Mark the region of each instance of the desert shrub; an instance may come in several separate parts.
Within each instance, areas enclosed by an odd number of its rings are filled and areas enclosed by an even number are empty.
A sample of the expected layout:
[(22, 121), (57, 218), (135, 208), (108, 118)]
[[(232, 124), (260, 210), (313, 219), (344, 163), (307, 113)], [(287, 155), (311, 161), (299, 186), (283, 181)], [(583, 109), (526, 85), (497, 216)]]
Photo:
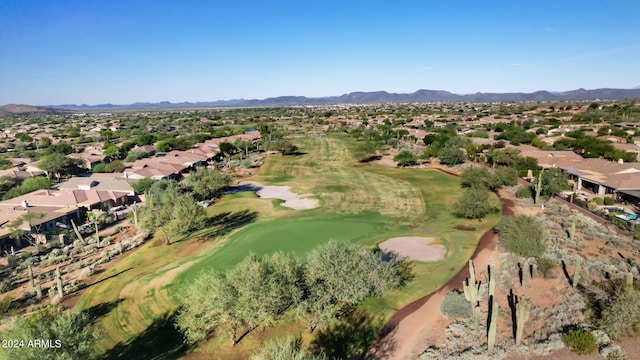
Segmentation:
[(615, 204), (615, 202), (613, 198), (611, 197), (604, 197), (603, 201), (604, 203), (604, 205), (611, 206)]
[(16, 256), (9, 256), (8, 261), (8, 265), (12, 267), (17, 265), (19, 263), (20, 259), (20, 257)]
[(532, 190), (530, 186), (526, 186), (528, 187), (519, 187), (517, 191), (515, 192), (515, 196), (518, 198), (532, 198)]
[(0, 318), (1, 318), (6, 314), (7, 314), (10, 308), (11, 304), (13, 300), (11, 297), (12, 296), (6, 296), (1, 300), (0, 301)]
[(38, 253), (41, 254), (45, 252), (46, 252), (47, 249), (46, 246), (40, 244), (37, 248), (38, 248)]
[(556, 266), (556, 262), (548, 258), (548, 257), (543, 256), (538, 258), (537, 259), (537, 269), (542, 276), (546, 278), (550, 275), (552, 271)]
[(110, 245), (111, 243), (111, 241), (109, 237), (104, 238), (101, 242), (99, 243), (100, 247), (105, 247)]
[(568, 347), (574, 352), (579, 355), (586, 355), (595, 352), (598, 348), (596, 337), (590, 332), (585, 330), (579, 329), (571, 330), (562, 336), (563, 343)]
[(598, 205), (602, 205), (604, 204), (604, 200), (603, 199), (598, 197), (594, 197), (592, 200), (592, 202), (596, 203)]
[(600, 354), (608, 360), (625, 360), (625, 355), (621, 348), (617, 345), (607, 345), (600, 350)]
[(58, 243), (57, 241), (54, 241), (50, 243), (49, 246), (51, 248), (57, 248), (59, 244)]
[(589, 201), (587, 204), (587, 209), (591, 211), (595, 211), (596, 210), (598, 205), (597, 203), (593, 201)]
[(94, 274), (95, 273), (95, 269), (91, 266), (87, 267), (86, 267), (79, 272), (78, 274), (78, 278), (80, 279), (84, 279)]
[(627, 335), (635, 334), (640, 328), (640, 291), (634, 288), (625, 287), (627, 288), (619, 288), (616, 293), (607, 305), (602, 309), (602, 316), (599, 323), (600, 329), (604, 331), (610, 336), (615, 339)]
[(450, 291), (444, 298), (441, 304), (440, 309), (441, 313), (446, 317), (450, 319), (459, 318), (468, 318), (472, 316), (472, 312), (470, 303), (466, 299), (464, 294), (457, 291)]
[(546, 248), (544, 227), (544, 223), (531, 216), (523, 215), (518, 215), (514, 217), (504, 217), (496, 227), (500, 236), (500, 241), (507, 251), (517, 254), (524, 257), (541, 257)]

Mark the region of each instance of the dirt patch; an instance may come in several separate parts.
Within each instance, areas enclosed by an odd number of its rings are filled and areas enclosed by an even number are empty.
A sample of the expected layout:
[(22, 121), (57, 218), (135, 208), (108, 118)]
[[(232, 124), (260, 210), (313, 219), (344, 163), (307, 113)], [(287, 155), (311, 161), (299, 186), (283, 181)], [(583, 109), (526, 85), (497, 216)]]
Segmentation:
[(428, 245), (435, 240), (434, 238), (416, 237), (394, 237), (396, 238), (391, 238), (379, 244), (380, 249), (386, 252), (390, 252), (397, 253), (399, 256), (413, 260), (424, 261), (434, 261), (443, 260), (447, 248), (440, 244)]
[(237, 185), (240, 187), (245, 187), (251, 191), (255, 191), (260, 198), (271, 199), (280, 199), (285, 201), (280, 205), (297, 210), (303, 210), (317, 207), (318, 199), (307, 198), (313, 194), (296, 194), (291, 191), (291, 186), (266, 186), (254, 181), (244, 181)]
[(455, 229), (463, 231), (475, 231), (476, 229), (475, 227), (462, 225), (460, 224), (455, 227)]

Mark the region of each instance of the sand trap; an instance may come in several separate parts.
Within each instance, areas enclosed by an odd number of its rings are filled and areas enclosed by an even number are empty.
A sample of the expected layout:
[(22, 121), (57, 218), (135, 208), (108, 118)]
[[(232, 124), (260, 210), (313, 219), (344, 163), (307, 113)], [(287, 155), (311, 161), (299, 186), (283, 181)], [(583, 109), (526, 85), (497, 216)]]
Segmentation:
[(248, 189), (245, 191), (255, 191), (260, 198), (271, 199), (280, 199), (285, 201), (280, 205), (297, 210), (301, 210), (315, 208), (319, 200), (315, 199), (305, 198), (313, 194), (302, 194), (302, 195), (293, 193), (290, 186), (266, 186), (254, 181), (246, 181), (238, 184), (238, 187)]
[(423, 261), (435, 261), (442, 260), (446, 252), (446, 247), (440, 244), (428, 245), (435, 240), (434, 238), (416, 237), (394, 237), (396, 238), (391, 238), (379, 244), (379, 248), (383, 251), (388, 252), (394, 252), (403, 257), (414, 260)]

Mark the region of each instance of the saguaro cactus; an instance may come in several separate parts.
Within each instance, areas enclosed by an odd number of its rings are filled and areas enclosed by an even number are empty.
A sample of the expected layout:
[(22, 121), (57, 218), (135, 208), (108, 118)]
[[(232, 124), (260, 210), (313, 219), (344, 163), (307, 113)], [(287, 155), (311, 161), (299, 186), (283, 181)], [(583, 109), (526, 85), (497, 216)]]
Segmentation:
[(71, 218), (71, 223), (74, 231), (78, 239), (84, 244), (86, 244), (74, 221)]
[(491, 319), (489, 325), (488, 333), (487, 337), (488, 351), (488, 356), (492, 356), (494, 352), (495, 342), (497, 330), (497, 323), (498, 317), (499, 307), (498, 303), (494, 301), (493, 304), (491, 314)]
[(99, 228), (97, 218), (94, 222), (95, 228), (95, 237), (98, 244), (100, 241), (99, 232)]
[(61, 276), (60, 267), (57, 267), (56, 270), (56, 281), (58, 293), (61, 299), (64, 295), (64, 293), (62, 280)]
[(543, 171), (541, 171), (539, 175), (537, 184), (536, 189), (535, 197), (534, 202), (536, 204), (538, 204), (540, 199), (542, 184), (542, 177)]
[(528, 320), (530, 311), (530, 306), (528, 302), (521, 301), (516, 304), (516, 334), (515, 343), (518, 347), (521, 343), (523, 332), (524, 327), (524, 323)]
[(36, 295), (38, 300), (40, 300), (42, 297), (42, 290), (41, 285), (39, 282), (36, 287)]
[(465, 281), (463, 281), (463, 287), (464, 293), (466, 300), (471, 303), (472, 311), (474, 310), (477, 304), (480, 299), (479, 296), (480, 284), (476, 281), (475, 274), (475, 269), (473, 265), (473, 261), (469, 259), (469, 267), (470, 277)]
[(633, 287), (634, 277), (632, 273), (627, 273), (626, 282), (624, 287), (631, 288)]
[(479, 331), (480, 325), (480, 319), (482, 311), (479, 305), (476, 305), (474, 309), (473, 316), (473, 329), (476, 333)]
[(31, 265), (28, 265), (28, 271), (29, 281), (32, 289), (33, 288), (35, 287), (33, 272)]
[(138, 219), (138, 215), (136, 203), (134, 203), (132, 207), (133, 212), (134, 224), (136, 228), (136, 230), (139, 230)]
[(582, 258), (578, 257), (576, 260), (574, 273), (573, 275), (572, 282), (572, 286), (575, 288), (577, 285), (579, 281), (580, 277), (581, 266), (582, 262)]
[(570, 242), (573, 242), (575, 234), (576, 226), (575, 216), (572, 220), (571, 226), (569, 234)]

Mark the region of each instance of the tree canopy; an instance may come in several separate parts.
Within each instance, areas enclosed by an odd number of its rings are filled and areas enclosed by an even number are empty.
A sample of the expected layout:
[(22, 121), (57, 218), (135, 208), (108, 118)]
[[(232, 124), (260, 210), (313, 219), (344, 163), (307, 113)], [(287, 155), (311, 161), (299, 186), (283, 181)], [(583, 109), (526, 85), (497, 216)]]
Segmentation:
[(463, 218), (476, 219), (480, 220), (490, 214), (498, 212), (501, 210), (501, 204), (497, 196), (487, 189), (482, 187), (473, 187), (465, 190), (456, 203), (453, 204), (453, 212), (454, 216)]
[[(16, 340), (22, 342), (24, 346), (16, 347), (4, 347), (0, 353), (0, 359), (50, 360), (63, 360), (90, 359), (95, 357), (94, 347), (100, 333), (92, 326), (93, 321), (86, 312), (59, 311), (53, 308), (45, 308), (34, 313), (27, 317), (18, 319), (10, 328), (0, 333), (0, 338)], [(49, 347), (44, 346), (34, 346), (33, 343), (37, 338), (39, 341), (48, 340), (52, 341)]]
[(200, 199), (208, 199), (218, 196), (220, 191), (230, 185), (231, 181), (231, 177), (222, 173), (218, 170), (209, 169), (204, 167), (200, 167), (193, 171), (192, 171), (186, 181), (187, 187), (191, 189), (193, 195)]

